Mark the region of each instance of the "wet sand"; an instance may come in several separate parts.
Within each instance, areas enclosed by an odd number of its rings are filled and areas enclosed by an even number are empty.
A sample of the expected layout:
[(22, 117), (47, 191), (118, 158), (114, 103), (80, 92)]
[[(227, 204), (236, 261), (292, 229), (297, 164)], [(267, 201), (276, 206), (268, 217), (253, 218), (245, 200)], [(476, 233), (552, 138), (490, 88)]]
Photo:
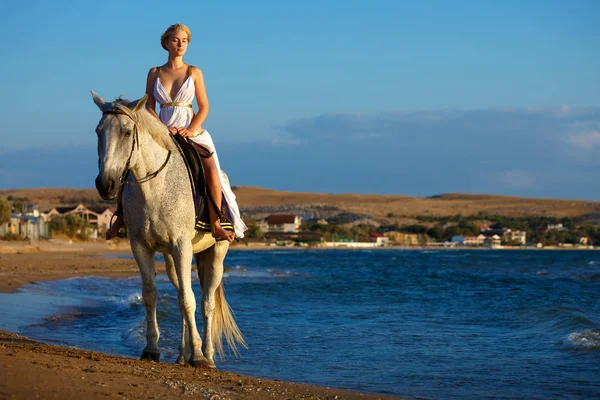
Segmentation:
[[(183, 397), (218, 400), (216, 399), (389, 399), (390, 397), (248, 377), (222, 371), (197, 369), (187, 366), (158, 363), (114, 356), (72, 348), (42, 344), (10, 332), (0, 331), (0, 398), (23, 399), (39, 398), (44, 399), (149, 398), (157, 399)], [(0, 292), (15, 292), (24, 284), (40, 281), (62, 279), (79, 276), (127, 277), (138, 275), (137, 265), (133, 259), (105, 258), (106, 254), (131, 254), (127, 243), (84, 243), (50, 242), (31, 243), (15, 242), (0, 242)], [(164, 264), (157, 262), (157, 273), (164, 273)]]

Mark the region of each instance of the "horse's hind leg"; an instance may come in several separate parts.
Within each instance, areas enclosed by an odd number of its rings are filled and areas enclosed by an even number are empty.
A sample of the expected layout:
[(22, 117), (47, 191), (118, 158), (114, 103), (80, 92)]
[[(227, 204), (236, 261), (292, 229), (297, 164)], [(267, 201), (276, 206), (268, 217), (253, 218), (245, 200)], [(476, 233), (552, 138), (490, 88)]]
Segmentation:
[(204, 354), (208, 362), (208, 366), (212, 368), (216, 367), (214, 362), (215, 344), (218, 350), (221, 350), (221, 332), (218, 332), (218, 338), (215, 337), (217, 333), (215, 331), (214, 321), (216, 302), (216, 291), (221, 283), (223, 272), (223, 262), (226, 252), (221, 251), (217, 255), (215, 250), (216, 246), (213, 246), (203, 252), (196, 255), (199, 274), (202, 278), (201, 280), (202, 294), (202, 309), (204, 328), (203, 336), (204, 342)]
[[(192, 351), (190, 345), (188, 338), (189, 334), (186, 321), (182, 313), (181, 337), (181, 341), (179, 349), (179, 356), (176, 363), (183, 364), (189, 363)], [(170, 281), (175, 288), (178, 293), (179, 291), (179, 284), (175, 267), (174, 261), (171, 255), (167, 253), (163, 253), (165, 261), (165, 265), (167, 274)]]
[(158, 296), (155, 279), (155, 270), (154, 251), (139, 243), (131, 243), (132, 251), (138, 265), (140, 271), (142, 282), (142, 296), (146, 310), (147, 332), (146, 330), (147, 343), (141, 355), (141, 359), (152, 360), (158, 362), (160, 358), (158, 346), (158, 342), (160, 335), (157, 322), (156, 314), (157, 296)]

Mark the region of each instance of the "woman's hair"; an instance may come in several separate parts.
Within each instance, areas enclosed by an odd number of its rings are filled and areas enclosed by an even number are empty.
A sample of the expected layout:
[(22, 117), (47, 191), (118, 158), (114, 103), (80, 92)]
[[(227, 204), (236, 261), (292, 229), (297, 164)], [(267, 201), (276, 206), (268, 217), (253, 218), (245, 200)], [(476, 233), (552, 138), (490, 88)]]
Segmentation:
[(169, 39), (171, 35), (172, 34), (178, 30), (180, 30), (186, 33), (188, 37), (188, 42), (192, 41), (191, 40), (192, 35), (191, 31), (186, 25), (180, 24), (177, 23), (172, 25), (162, 34), (161, 39), (161, 45), (163, 49), (167, 50), (166, 45), (166, 43)]

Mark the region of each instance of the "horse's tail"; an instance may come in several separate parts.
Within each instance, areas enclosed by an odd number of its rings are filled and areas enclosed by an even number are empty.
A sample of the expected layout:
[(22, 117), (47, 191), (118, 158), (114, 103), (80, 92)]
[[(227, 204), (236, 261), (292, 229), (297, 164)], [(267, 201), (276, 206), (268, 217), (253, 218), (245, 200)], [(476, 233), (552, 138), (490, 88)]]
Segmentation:
[(231, 309), (225, 298), (225, 296), (222, 283), (221, 283), (215, 292), (215, 308), (213, 318), (213, 327), (211, 334), (211, 338), (215, 348), (219, 355), (224, 356), (222, 337), (224, 336), (230, 348), (237, 357), (239, 354), (237, 344), (247, 349), (248, 347), (239, 328), (234, 320)]

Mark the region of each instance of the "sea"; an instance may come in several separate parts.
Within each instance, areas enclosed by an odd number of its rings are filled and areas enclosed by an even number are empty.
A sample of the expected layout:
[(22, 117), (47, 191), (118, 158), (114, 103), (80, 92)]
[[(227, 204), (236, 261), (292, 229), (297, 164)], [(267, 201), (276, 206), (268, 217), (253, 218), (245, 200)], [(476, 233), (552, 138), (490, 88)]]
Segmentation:
[[(238, 250), (227, 253), (224, 281), (226, 296), (249, 346), (236, 358), (231, 352), (215, 362), (220, 369), (252, 376), (401, 397), (441, 399), (600, 399), (600, 251), (502, 250), (337, 250), (284, 249), (266, 251)], [(145, 316), (139, 277), (119, 279), (87, 277), (25, 285), (17, 294), (0, 294), (0, 329), (10, 330), (44, 342), (130, 357), (139, 357), (145, 344)], [(180, 319), (176, 293), (165, 275), (158, 275), (159, 302), (158, 313), (162, 361), (175, 362), (180, 336)], [(200, 300), (199, 285), (195, 280), (194, 289)], [(201, 325), (200, 306), (196, 315)]]

